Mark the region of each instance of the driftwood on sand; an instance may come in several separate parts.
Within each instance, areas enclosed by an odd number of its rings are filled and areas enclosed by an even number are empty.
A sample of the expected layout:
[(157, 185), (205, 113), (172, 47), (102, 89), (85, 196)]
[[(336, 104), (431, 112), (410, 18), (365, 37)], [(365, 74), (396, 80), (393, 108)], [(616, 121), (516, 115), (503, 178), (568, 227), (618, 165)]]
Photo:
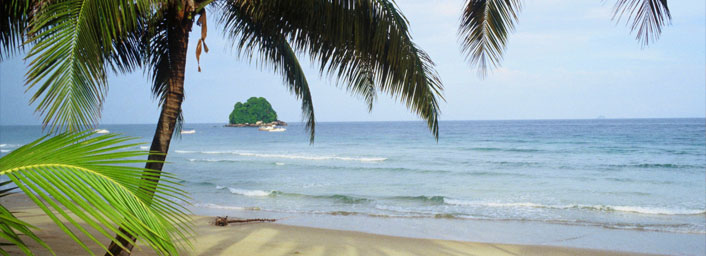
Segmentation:
[(233, 219), (229, 220), (227, 216), (223, 217), (217, 216), (215, 220), (214, 225), (219, 226), (226, 226), (230, 223), (238, 223), (259, 222), (274, 222), (277, 220), (275, 219), (259, 219), (261, 218), (255, 219)]

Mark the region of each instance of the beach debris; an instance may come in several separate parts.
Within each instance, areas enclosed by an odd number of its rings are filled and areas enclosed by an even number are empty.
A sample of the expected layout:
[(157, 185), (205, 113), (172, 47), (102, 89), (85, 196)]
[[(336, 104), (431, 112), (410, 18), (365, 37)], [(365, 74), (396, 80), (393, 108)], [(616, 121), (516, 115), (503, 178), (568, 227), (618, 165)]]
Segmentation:
[(233, 219), (229, 220), (227, 216), (223, 217), (217, 216), (215, 220), (214, 225), (219, 226), (226, 226), (230, 223), (239, 223), (260, 222), (274, 222), (277, 220), (275, 219), (265, 219), (261, 218), (249, 219)]

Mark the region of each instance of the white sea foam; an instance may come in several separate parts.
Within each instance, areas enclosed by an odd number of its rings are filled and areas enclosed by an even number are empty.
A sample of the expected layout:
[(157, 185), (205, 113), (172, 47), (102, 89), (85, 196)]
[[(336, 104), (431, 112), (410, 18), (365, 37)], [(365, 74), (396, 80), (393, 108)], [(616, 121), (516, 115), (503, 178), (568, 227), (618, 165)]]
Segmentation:
[(243, 210), (256, 211), (260, 211), (263, 210), (259, 207), (246, 207), (232, 206), (222, 205), (210, 203), (194, 203), (193, 206), (201, 208), (221, 209), (224, 210)]
[(0, 153), (6, 153), (11, 151), (12, 150), (8, 150), (2, 149), (1, 151), (0, 149)]
[(237, 155), (244, 156), (252, 157), (269, 158), (294, 159), (299, 160), (336, 160), (349, 161), (372, 162), (379, 162), (387, 160), (387, 158), (379, 157), (352, 157), (330, 156), (303, 155), (289, 154), (272, 154), (250, 153), (236, 153)]
[(630, 206), (593, 205), (574, 204), (562, 205), (546, 205), (529, 202), (522, 202), (502, 203), (494, 202), (472, 201), (461, 200), (444, 198), (444, 204), (463, 206), (488, 207), (503, 207), (526, 208), (564, 209), (575, 209), (599, 211), (612, 212), (623, 212), (658, 215), (693, 215), (706, 214), (706, 210), (698, 209), (668, 208), (652, 207)]
[(247, 209), (243, 207), (231, 206), (226, 206), (210, 203), (198, 203), (194, 204), (195, 207), (208, 208), (216, 209), (235, 210), (245, 210)]
[(387, 158), (381, 157), (350, 157), (346, 156), (324, 155), (312, 155), (290, 154), (280, 154), (258, 153), (245, 152), (227, 151), (197, 151), (175, 150), (174, 153), (187, 154), (226, 154), (242, 156), (248, 157), (271, 158), (289, 159), (304, 160), (336, 160), (349, 161), (372, 162), (381, 162), (387, 160)]
[(610, 207), (617, 211), (628, 212), (640, 213), (647, 214), (670, 215), (693, 215), (706, 214), (706, 210), (686, 209), (676, 209), (662, 208), (648, 207), (626, 206), (613, 206)]
[(21, 146), (22, 145), (16, 144), (0, 144), (0, 148), (16, 148)]
[(268, 154), (248, 153), (237, 153), (238, 155), (243, 156), (257, 157), (266, 158), (276, 158), (293, 159), (314, 160), (325, 160), (329, 159), (329, 157), (323, 156), (308, 156), (298, 155), (276, 154)]
[(195, 159), (191, 158), (187, 160), (190, 162), (237, 162), (236, 160), (224, 159)]
[(277, 162), (276, 161), (275, 165), (280, 166), (281, 166), (285, 165), (285, 163)]
[(248, 196), (257, 196), (261, 197), (263, 196), (267, 196), (271, 194), (271, 192), (260, 190), (247, 190), (234, 188), (228, 187), (228, 189), (231, 193), (236, 194)]

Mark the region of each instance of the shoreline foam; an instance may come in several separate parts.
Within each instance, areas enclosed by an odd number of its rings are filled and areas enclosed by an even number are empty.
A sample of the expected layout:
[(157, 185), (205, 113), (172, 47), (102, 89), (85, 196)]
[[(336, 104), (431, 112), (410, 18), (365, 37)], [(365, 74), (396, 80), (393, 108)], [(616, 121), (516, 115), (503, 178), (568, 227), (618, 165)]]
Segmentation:
[[(359, 232), (295, 226), (273, 223), (251, 223), (218, 227), (211, 224), (213, 217), (201, 216), (193, 216), (196, 234), (193, 251), (181, 252), (185, 255), (335, 255), (447, 255), (648, 255), (636, 253), (563, 247), (532, 245), (497, 244), (431, 239), (423, 239), (381, 235)], [(85, 252), (73, 242), (67, 241), (68, 237), (63, 233), (37, 208), (24, 208), (18, 216), (41, 229), (35, 233), (48, 243), (57, 255), (72, 255)], [(156, 255), (150, 248), (140, 242), (132, 255)], [(97, 255), (103, 254), (101, 248), (86, 239), (84, 235), (79, 234), (80, 238), (86, 241), (89, 248)], [(32, 241), (27, 241), (34, 253), (41, 255), (49, 253)], [(7, 247), (8, 252), (12, 255), (22, 254), (17, 248)], [(103, 237), (103, 245), (109, 241)]]

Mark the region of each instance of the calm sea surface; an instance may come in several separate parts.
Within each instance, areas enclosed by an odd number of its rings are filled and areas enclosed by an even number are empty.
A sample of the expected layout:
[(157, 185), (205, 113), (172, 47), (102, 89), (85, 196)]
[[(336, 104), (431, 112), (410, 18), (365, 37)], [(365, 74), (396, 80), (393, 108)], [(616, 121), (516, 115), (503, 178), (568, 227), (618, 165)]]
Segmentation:
[[(602, 230), (627, 230), (704, 236), (706, 232), (706, 119), (627, 119), (620, 120), (474, 121), (441, 121), (441, 136), (437, 143), (421, 122), (318, 123), (315, 143), (311, 146), (301, 124), (292, 124), (282, 133), (261, 132), (253, 128), (228, 128), (218, 124), (186, 124), (184, 129), (196, 129), (196, 134), (184, 134), (172, 144), (167, 171), (177, 174), (191, 194), (195, 211), (223, 211), (282, 216), (293, 215), (320, 216), (390, 222), (411, 219), (416, 223), (462, 223), (476, 220), (562, 225), (568, 228), (584, 227)], [(0, 149), (3, 154), (38, 137), (42, 133), (39, 127), (2, 126), (0, 130)], [(141, 141), (150, 142), (154, 125), (106, 125), (101, 127), (111, 132), (141, 137)]]

